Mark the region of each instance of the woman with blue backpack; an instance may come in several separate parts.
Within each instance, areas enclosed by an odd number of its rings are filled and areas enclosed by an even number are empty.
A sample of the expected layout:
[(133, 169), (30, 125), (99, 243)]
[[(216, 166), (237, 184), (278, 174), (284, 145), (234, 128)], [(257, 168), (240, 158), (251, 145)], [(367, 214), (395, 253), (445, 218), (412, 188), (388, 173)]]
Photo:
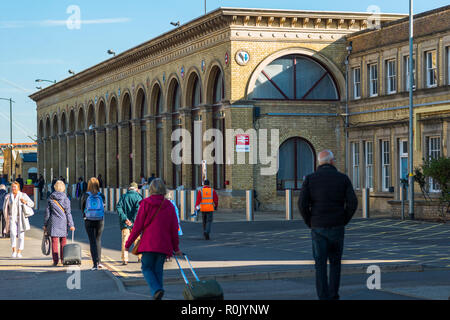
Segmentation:
[(85, 221), (85, 226), (88, 236), (90, 244), (90, 250), (93, 263), (93, 268), (90, 270), (95, 270), (102, 269), (101, 260), (101, 238), (104, 227), (104, 215), (105, 197), (100, 191), (99, 180), (94, 177), (89, 180), (87, 188), (87, 192), (83, 195), (81, 203), (82, 207), (83, 217)]

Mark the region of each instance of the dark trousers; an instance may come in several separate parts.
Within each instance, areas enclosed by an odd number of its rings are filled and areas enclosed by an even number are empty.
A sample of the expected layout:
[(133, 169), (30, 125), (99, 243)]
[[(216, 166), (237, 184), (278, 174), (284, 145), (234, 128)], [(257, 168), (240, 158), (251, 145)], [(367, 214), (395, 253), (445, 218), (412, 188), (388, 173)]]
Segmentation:
[(66, 237), (51, 237), (52, 243), (52, 253), (53, 261), (56, 265), (57, 264), (59, 259), (58, 250), (58, 243), (60, 247), (60, 251), (61, 263), (63, 263), (63, 249), (66, 244)]
[[(312, 236), (312, 243), (313, 255), (315, 260), (316, 280), (316, 288), (317, 294), (320, 300), (339, 300), (339, 295), (338, 293), (340, 284), (341, 260), (343, 252), (345, 228), (343, 225), (338, 227), (324, 228), (313, 228), (311, 232)], [(327, 263), (328, 259), (330, 264), (330, 278), (328, 283), (327, 270)]]
[(85, 226), (88, 236), (90, 244), (90, 250), (92, 259), (94, 266), (98, 266), (99, 263), (101, 263), (101, 238), (104, 227), (104, 220), (85, 220)]
[(211, 231), (211, 227), (213, 220), (213, 212), (202, 212), (202, 218), (203, 232), (209, 234)]

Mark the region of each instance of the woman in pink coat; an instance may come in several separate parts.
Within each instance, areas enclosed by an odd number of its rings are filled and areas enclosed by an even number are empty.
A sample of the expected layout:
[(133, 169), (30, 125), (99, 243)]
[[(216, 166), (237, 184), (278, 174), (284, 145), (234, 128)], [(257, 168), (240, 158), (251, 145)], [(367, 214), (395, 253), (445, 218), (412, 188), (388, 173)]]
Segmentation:
[(128, 250), (140, 234), (141, 238), (138, 250), (142, 255), (141, 261), (142, 265), (141, 269), (145, 279), (155, 300), (160, 300), (164, 294), (163, 283), (163, 267), (166, 257), (172, 256), (173, 251), (177, 256), (182, 254), (179, 248), (178, 227), (178, 220), (173, 206), (170, 201), (165, 199), (166, 187), (161, 179), (154, 179), (150, 186), (150, 197), (141, 201), (135, 222), (128, 240), (124, 246)]

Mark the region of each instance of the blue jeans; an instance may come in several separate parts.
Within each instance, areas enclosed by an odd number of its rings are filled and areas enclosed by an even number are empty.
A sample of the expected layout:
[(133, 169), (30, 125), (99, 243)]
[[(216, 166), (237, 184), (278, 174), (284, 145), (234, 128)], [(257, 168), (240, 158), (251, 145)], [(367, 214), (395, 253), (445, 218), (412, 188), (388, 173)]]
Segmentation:
[[(338, 291), (339, 291), (341, 267), (341, 260), (343, 252), (345, 228), (343, 225), (338, 227), (324, 228), (313, 228), (311, 232), (312, 236), (312, 243), (313, 255), (315, 260), (316, 280), (316, 288), (317, 294), (320, 300), (338, 300), (339, 296)], [(330, 279), (328, 283), (327, 270), (327, 263), (328, 259), (330, 263)]]
[(163, 266), (166, 258), (165, 254), (153, 252), (143, 252), (141, 262), (142, 264), (141, 269), (144, 277), (150, 288), (151, 294), (154, 295), (158, 291), (163, 289)]

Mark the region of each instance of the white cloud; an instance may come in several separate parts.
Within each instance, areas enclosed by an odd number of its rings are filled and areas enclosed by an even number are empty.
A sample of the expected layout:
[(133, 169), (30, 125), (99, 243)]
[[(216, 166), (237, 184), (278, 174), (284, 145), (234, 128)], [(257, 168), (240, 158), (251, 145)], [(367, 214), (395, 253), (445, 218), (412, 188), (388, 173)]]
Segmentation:
[(5, 65), (52, 65), (56, 64), (60, 65), (65, 63), (63, 60), (59, 59), (36, 59), (32, 58), (30, 59), (25, 59), (9, 61), (0, 62), (0, 64)]
[(0, 82), (1, 82), (5, 83), (21, 91), (22, 92), (29, 93), (34, 91), (35, 90), (27, 89), (23, 87), (18, 84), (3, 78), (0, 78)]
[[(16, 28), (33, 27), (39, 26), (43, 27), (67, 26), (67, 20), (43, 20), (39, 21), (0, 21), (0, 29), (9, 29)], [(129, 18), (105, 18), (103, 19), (80, 20), (81, 25), (103, 24), (126, 23), (132, 20)]]
[[(84, 20), (80, 20), (81, 25), (98, 24), (104, 24), (123, 23), (128, 22), (131, 20), (128, 18), (110, 18), (108, 19), (102, 19)], [(41, 27), (42, 26), (66, 26), (67, 24), (67, 20), (47, 20), (40, 22)]]

